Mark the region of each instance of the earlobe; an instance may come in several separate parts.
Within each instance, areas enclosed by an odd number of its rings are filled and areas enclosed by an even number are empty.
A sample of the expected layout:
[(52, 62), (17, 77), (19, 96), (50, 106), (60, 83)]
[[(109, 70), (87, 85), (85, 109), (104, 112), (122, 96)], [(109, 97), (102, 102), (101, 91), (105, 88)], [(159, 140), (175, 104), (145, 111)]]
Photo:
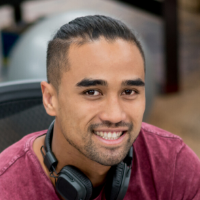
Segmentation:
[(48, 114), (52, 116), (56, 116), (56, 101), (55, 103), (56, 96), (54, 87), (50, 84), (44, 81), (41, 82), (41, 87), (43, 99), (43, 104), (45, 109), (47, 113)]

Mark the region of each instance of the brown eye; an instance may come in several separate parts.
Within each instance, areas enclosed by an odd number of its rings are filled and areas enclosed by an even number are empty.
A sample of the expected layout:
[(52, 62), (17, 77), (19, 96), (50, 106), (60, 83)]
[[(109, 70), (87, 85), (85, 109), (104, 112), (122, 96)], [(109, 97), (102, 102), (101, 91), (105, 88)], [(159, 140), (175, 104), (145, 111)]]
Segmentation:
[(94, 96), (98, 96), (102, 94), (98, 91), (96, 90), (89, 90), (84, 93), (87, 95)]
[(123, 90), (125, 91), (121, 94), (124, 95), (134, 95), (136, 92), (133, 90)]

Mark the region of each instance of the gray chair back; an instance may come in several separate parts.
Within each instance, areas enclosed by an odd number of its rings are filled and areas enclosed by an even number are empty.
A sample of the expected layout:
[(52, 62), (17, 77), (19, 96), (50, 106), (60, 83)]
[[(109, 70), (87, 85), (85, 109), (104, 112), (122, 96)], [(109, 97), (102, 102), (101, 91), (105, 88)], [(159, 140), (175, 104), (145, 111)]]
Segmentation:
[(42, 95), (40, 85), (41, 80), (25, 80), (21, 81), (14, 81), (10, 82), (0, 83), (0, 152), (20, 139), (27, 134), (38, 131), (42, 130), (47, 129), (54, 117), (49, 116), (46, 112), (43, 106), (42, 101)]

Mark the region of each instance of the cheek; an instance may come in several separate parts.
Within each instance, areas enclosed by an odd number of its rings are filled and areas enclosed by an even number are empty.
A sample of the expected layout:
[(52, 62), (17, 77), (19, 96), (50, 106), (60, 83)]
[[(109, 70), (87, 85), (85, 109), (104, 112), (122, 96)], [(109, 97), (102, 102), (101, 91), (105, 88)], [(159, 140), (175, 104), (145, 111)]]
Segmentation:
[(144, 99), (139, 102), (137, 102), (134, 108), (138, 114), (138, 118), (139, 116), (140, 118), (144, 116), (143, 115), (145, 110), (145, 99)]
[(130, 120), (136, 125), (138, 123), (140, 124), (143, 118), (143, 116), (145, 109), (145, 98), (140, 98), (142, 99), (139, 99), (129, 103), (126, 103), (126, 105), (124, 105), (125, 111), (127, 115), (127, 117), (128, 117), (132, 118)]
[(143, 117), (145, 109), (145, 98), (139, 102), (135, 105), (133, 109), (135, 110), (135, 116), (134, 116), (135, 118), (133, 119), (135, 123), (134, 126), (135, 124), (135, 128), (136, 138), (139, 133), (140, 132), (143, 119)]
[(126, 107), (127, 114), (128, 120), (130, 120), (133, 124), (133, 129), (132, 136), (133, 142), (136, 139), (141, 129), (142, 122), (143, 118), (143, 116), (145, 109), (145, 100), (140, 100), (142, 101), (137, 101), (136, 103), (136, 101), (129, 104), (130, 105)]
[[(68, 98), (67, 101), (60, 101), (60, 115), (63, 119), (68, 121), (67, 124), (68, 124), (72, 127), (77, 129), (78, 127), (81, 129), (86, 131), (89, 123), (95, 117), (98, 112), (98, 108), (100, 107), (98, 102), (89, 102), (83, 99), (79, 100), (76, 98)], [(69, 121), (70, 123), (70, 124), (68, 123)]]

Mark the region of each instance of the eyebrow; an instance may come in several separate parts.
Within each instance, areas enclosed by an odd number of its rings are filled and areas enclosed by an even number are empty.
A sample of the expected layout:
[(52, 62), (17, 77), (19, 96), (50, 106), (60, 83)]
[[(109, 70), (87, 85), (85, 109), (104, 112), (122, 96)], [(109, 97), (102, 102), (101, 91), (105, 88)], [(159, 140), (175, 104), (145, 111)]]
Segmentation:
[(145, 86), (145, 83), (139, 78), (135, 80), (126, 80), (122, 82), (122, 85), (125, 86)]
[(84, 79), (82, 80), (76, 84), (76, 86), (81, 87), (87, 87), (100, 85), (105, 86), (107, 86), (107, 82), (103, 80), (99, 79)]
[[(108, 84), (105, 80), (97, 79), (88, 79), (86, 78), (82, 80), (75, 85), (78, 87), (87, 87), (100, 85), (103, 86), (107, 86)], [(145, 86), (145, 84), (139, 77), (138, 79), (128, 80), (126, 80), (122, 81), (122, 85), (125, 86)]]

